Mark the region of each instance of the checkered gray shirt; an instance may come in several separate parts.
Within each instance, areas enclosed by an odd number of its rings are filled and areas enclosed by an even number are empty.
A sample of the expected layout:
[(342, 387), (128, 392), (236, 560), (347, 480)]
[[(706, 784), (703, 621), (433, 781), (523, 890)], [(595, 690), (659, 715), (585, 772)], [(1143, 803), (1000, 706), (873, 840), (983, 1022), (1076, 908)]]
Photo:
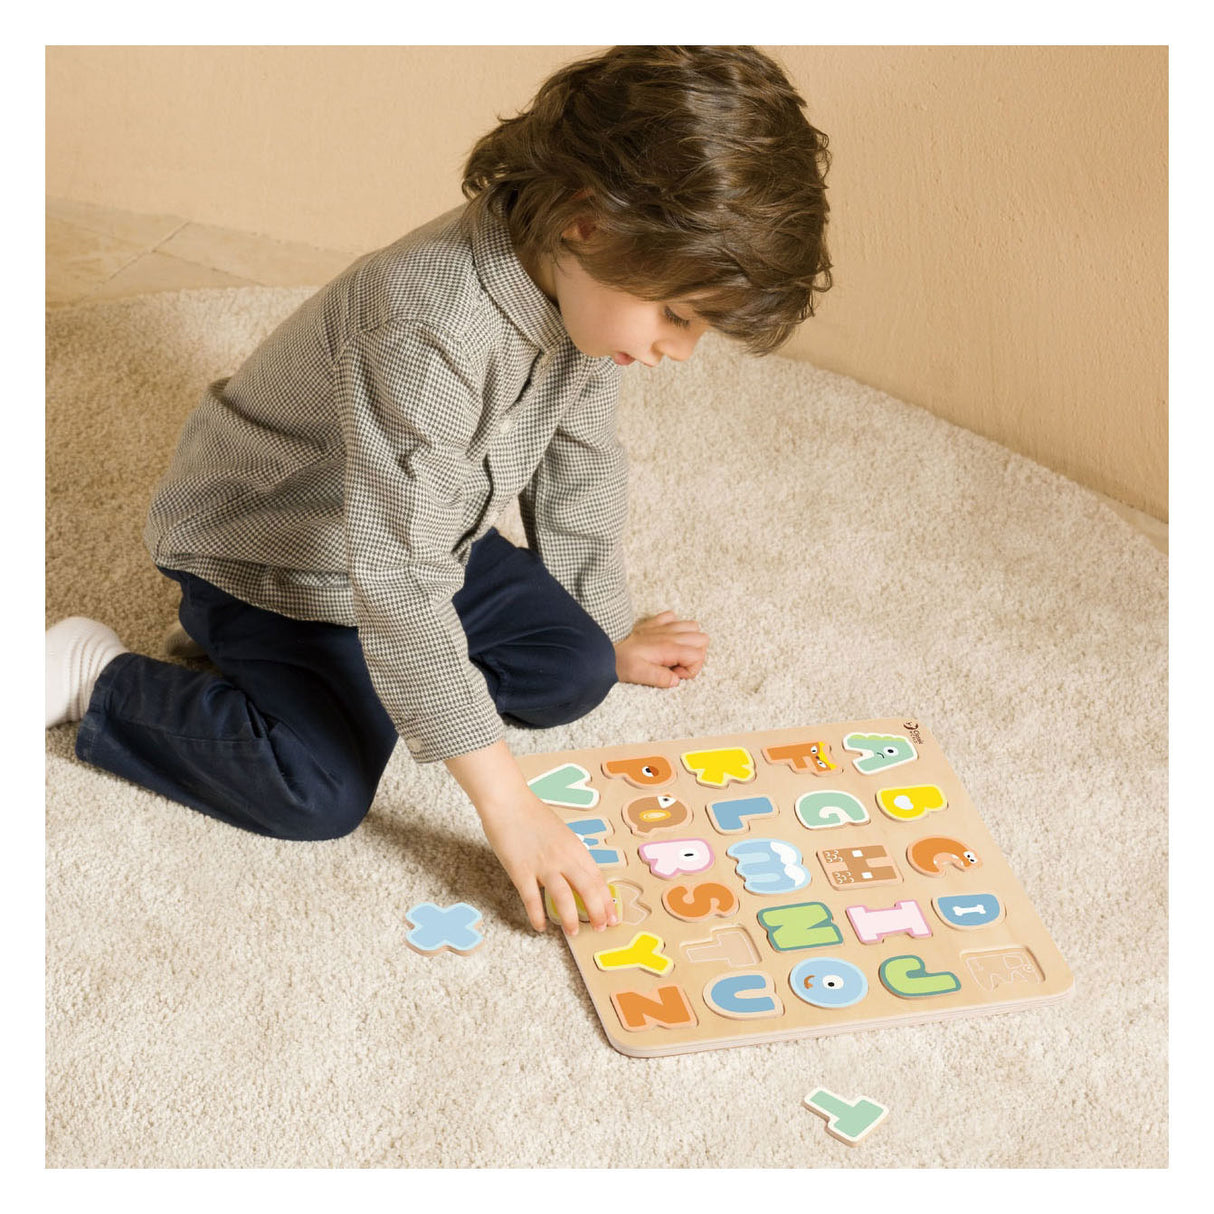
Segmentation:
[(213, 382), (185, 424), (174, 459), (153, 498), (144, 537), (157, 564), (193, 573), (242, 600), (288, 616), (356, 626), (375, 689), (415, 758), (426, 763), (487, 746), (502, 737), (502, 726), (481, 673), (471, 662), (452, 596), (462, 587), (469, 550), (517, 496), (531, 550), (615, 641), (628, 634), (633, 622), (620, 549), (626, 510), (626, 460), (615, 431), (620, 370), (611, 359), (588, 359), (568, 339), (559, 313), (522, 269), (500, 217), (474, 223), (463, 205), (353, 265), (281, 323), (232, 377)]

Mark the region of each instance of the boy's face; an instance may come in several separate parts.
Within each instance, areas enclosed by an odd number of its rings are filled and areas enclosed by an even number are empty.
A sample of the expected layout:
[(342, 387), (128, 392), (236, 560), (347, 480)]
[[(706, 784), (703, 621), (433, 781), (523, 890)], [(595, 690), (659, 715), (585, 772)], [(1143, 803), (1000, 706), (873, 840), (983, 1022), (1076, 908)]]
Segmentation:
[(576, 258), (566, 255), (550, 263), (543, 287), (556, 302), (571, 340), (582, 353), (592, 357), (613, 357), (620, 366), (636, 361), (652, 367), (666, 357), (679, 361), (689, 358), (702, 334), (710, 328), (686, 301), (647, 301), (600, 283), (584, 270)]

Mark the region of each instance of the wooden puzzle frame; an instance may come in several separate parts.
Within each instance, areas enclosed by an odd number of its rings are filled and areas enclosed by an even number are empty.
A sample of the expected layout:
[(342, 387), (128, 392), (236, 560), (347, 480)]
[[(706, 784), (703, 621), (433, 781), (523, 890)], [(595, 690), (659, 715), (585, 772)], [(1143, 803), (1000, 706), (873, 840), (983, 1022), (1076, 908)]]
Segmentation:
[(1065, 999), (1074, 988), (1071, 973), (929, 730), (912, 718), (864, 721), (526, 756), (518, 760), (532, 788), (582, 837), (613, 889), (623, 922), (602, 933), (585, 930), (566, 938), (610, 1043), (626, 1056), (647, 1057), (1024, 1009)]

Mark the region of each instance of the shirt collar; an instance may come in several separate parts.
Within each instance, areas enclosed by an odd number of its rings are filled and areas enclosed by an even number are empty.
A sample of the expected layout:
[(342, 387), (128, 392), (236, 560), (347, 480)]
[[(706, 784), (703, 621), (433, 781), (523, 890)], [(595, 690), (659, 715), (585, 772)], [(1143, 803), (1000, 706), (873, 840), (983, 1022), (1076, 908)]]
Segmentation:
[(517, 257), (505, 221), (487, 208), (470, 211), (472, 252), (478, 274), (488, 293), (516, 327), (531, 341), (544, 351), (552, 351), (569, 340), (559, 311), (532, 280)]

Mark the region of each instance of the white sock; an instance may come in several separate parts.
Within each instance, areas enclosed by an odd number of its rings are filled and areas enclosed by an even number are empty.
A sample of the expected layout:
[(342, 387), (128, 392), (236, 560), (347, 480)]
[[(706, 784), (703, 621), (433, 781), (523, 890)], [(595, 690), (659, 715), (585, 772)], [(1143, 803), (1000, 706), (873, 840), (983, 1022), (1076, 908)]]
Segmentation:
[(116, 634), (104, 624), (82, 617), (70, 617), (59, 622), (46, 632), (46, 728), (82, 719), (87, 709), (97, 678), (112, 659), (122, 653), (128, 652)]

